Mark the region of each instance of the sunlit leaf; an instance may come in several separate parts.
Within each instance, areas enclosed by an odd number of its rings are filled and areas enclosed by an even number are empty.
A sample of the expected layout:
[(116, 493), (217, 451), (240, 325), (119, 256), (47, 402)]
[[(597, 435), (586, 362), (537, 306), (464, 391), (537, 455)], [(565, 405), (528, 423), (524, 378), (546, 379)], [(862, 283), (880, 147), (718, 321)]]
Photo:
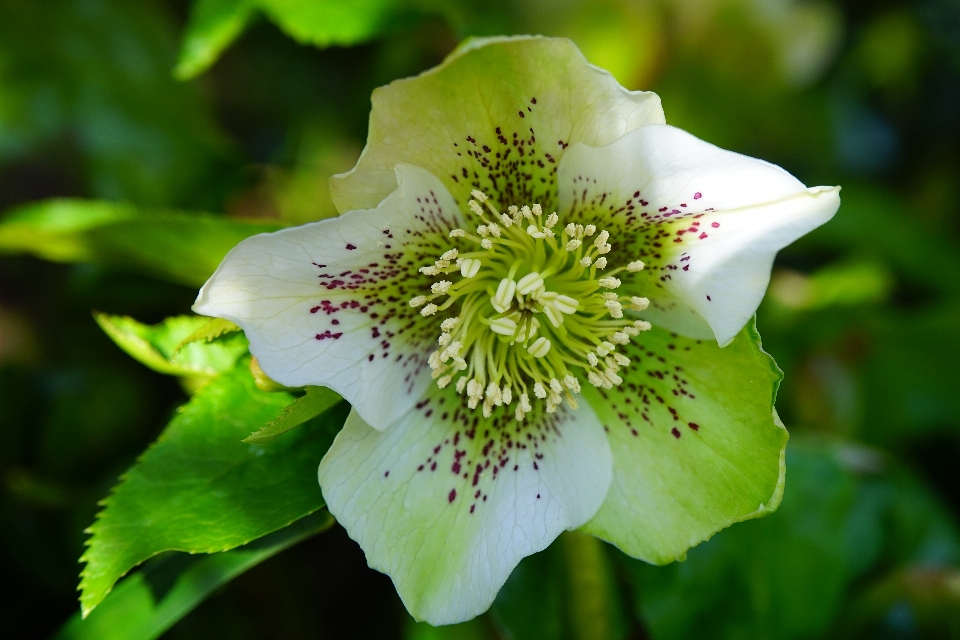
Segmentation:
[(121, 576), (146, 559), (167, 550), (210, 553), (231, 549), (278, 529), (324, 506), (316, 475), (316, 468), (346, 416), (342, 406), (331, 410), (295, 432), (266, 446), (240, 442), (252, 431), (275, 418), (292, 399), (289, 394), (258, 391), (244, 363), (213, 380), (182, 407), (155, 444), (149, 448), (104, 501), (104, 508), (90, 529), (91, 536), (82, 560), (86, 563), (81, 576), (81, 607), (86, 614), (99, 604)]
[(175, 353), (188, 344), (199, 341), (206, 342), (210, 342), (225, 335), (241, 331), (241, 328), (228, 320), (221, 318), (214, 318), (212, 319), (207, 319), (207, 322), (198, 328), (192, 333), (181, 341), (176, 348)]
[(321, 414), (342, 400), (340, 396), (333, 391), (324, 387), (308, 386), (304, 395), (285, 408), (277, 418), (246, 438), (243, 442), (252, 443), (266, 443)]
[(220, 55), (243, 31), (254, 15), (255, 9), (253, 0), (196, 0), (192, 7), (187, 29), (184, 35), (179, 60), (173, 74), (177, 79), (184, 80), (194, 77), (202, 73), (213, 64)]
[(282, 551), (331, 526), (335, 521), (325, 509), (305, 517), (282, 529), (233, 550), (209, 555), (191, 555), (176, 553), (162, 556), (121, 582), (85, 620), (78, 611), (59, 631), (53, 640), (151, 640), (158, 637), (191, 611), (206, 598), (242, 573)]
[(226, 340), (211, 343), (196, 341), (181, 345), (185, 342), (184, 338), (192, 335), (204, 328), (209, 322), (208, 318), (197, 316), (178, 316), (169, 318), (156, 325), (145, 325), (129, 317), (95, 313), (95, 320), (113, 341), (135, 359), (158, 372), (178, 376), (212, 376), (233, 368), (237, 362), (247, 351), (247, 342), (244, 336), (236, 335)]
[(132, 206), (99, 201), (57, 199), (26, 205), (9, 214), (0, 221), (0, 253), (27, 253), (56, 262), (84, 262), (131, 269), (161, 278), (193, 286), (202, 285), (230, 249), (245, 238), (258, 233), (278, 230), (282, 225), (261, 221), (240, 221), (214, 215), (171, 212), (140, 211)]
[(178, 79), (189, 79), (204, 72), (241, 33), (258, 9), (297, 42), (321, 47), (354, 45), (368, 40), (416, 15), (412, 8), (429, 3), (407, 0), (197, 0), (192, 8), (180, 54), (180, 58), (174, 73)]

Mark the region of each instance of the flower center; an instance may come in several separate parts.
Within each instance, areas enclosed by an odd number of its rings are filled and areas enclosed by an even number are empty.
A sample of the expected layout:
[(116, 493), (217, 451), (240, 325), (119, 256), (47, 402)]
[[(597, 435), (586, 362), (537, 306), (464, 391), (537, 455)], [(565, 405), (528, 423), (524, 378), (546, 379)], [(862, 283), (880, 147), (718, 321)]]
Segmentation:
[[(584, 376), (591, 385), (609, 389), (624, 382), (617, 372), (631, 361), (617, 349), (651, 326), (647, 322), (624, 317), (624, 306), (641, 312), (650, 302), (645, 298), (618, 295), (618, 274), (639, 272), (644, 266), (640, 260), (609, 270), (606, 255), (611, 251), (610, 234), (591, 225), (568, 224), (562, 228), (556, 212), (545, 217), (539, 205), (508, 208), (506, 213), (499, 212), (484, 193), (473, 190), (474, 199), (468, 202), (471, 214), (480, 220), (475, 234), (457, 228), (449, 235), (461, 248), (454, 247), (442, 254), (435, 263), (419, 268), (427, 276), (441, 276), (426, 293), (409, 300), (425, 316), (451, 313), (440, 325), (439, 347), (428, 359), (440, 389), (454, 383), (458, 394), (466, 393), (469, 408), (481, 406), (485, 417), (490, 417), (493, 407), (516, 404), (515, 415), (521, 422), (533, 409), (531, 402), (544, 402), (546, 411), (554, 413), (564, 398), (572, 408), (578, 407), (573, 395), (580, 391), (580, 376)], [(442, 278), (451, 274), (454, 281)]]

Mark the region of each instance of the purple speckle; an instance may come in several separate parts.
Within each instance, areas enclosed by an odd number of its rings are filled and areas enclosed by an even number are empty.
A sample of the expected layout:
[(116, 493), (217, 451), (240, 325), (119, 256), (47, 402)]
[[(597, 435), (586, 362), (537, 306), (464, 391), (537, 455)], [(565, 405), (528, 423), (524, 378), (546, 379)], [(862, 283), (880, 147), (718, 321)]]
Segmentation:
[(701, 192), (696, 192), (693, 197), (695, 201), (696, 200), (698, 200), (703, 197), (702, 196)]
[(355, 250), (357, 247), (351, 243), (348, 243), (345, 248), (348, 250)]
[(451, 490), (448, 495), (448, 502), (451, 503), (456, 499), (457, 493), (455, 489), (451, 489)]

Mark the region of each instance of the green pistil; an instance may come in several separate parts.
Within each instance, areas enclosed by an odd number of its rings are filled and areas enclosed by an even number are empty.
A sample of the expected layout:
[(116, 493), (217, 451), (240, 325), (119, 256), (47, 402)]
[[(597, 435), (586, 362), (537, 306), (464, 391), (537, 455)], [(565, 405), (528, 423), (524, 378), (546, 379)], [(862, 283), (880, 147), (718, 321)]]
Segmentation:
[(624, 317), (623, 308), (642, 309), (628, 297), (616, 295), (617, 274), (640, 271), (642, 263), (606, 269), (606, 255), (610, 253), (609, 234), (591, 225), (560, 225), (556, 213), (545, 216), (538, 205), (499, 212), (484, 194), (475, 191), (468, 208), (479, 221), (475, 234), (455, 229), (450, 238), (459, 245), (420, 271), (438, 277), (436, 289), (410, 300), (424, 316), (458, 314), (443, 321), (437, 349), (428, 360), (440, 388), (453, 384), (472, 409), (481, 406), (485, 416), (489, 416), (494, 406), (513, 405), (518, 421), (532, 410), (532, 402), (545, 402), (547, 412), (555, 412), (564, 398), (575, 409), (582, 376), (595, 386), (609, 388), (623, 381), (617, 371), (630, 361), (615, 350), (650, 324)]

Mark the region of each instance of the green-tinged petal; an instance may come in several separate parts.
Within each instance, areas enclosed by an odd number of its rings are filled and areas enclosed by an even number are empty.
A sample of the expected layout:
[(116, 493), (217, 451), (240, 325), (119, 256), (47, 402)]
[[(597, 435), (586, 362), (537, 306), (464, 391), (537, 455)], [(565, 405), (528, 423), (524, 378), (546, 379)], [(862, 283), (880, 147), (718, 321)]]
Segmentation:
[(460, 215), (451, 197), (438, 179), (416, 166), (398, 165), (396, 171), (399, 187), (374, 210), (352, 212), (339, 217), (246, 240), (233, 249), (200, 292), (194, 310), (201, 314), (225, 318), (244, 328), (260, 367), (271, 378), (290, 387), (310, 385), (331, 387), (350, 402), (369, 424), (382, 429), (407, 411), (422, 395), (431, 378), (422, 374), (440, 331), (438, 317), (422, 319), (408, 301), (415, 296), (430, 292), (431, 279), (417, 271), (446, 251), (449, 230), (459, 225)]
[(612, 263), (641, 259), (647, 268), (626, 281), (638, 295), (649, 297), (651, 304), (645, 316), (654, 323), (696, 338), (715, 337), (721, 345), (728, 344), (753, 315), (767, 287), (775, 252), (829, 220), (839, 207), (839, 187), (808, 188), (778, 166), (718, 148), (674, 127), (659, 125), (639, 128), (604, 148), (576, 145), (569, 150), (559, 169), (560, 212), (614, 229)]
[(526, 423), (516, 423), (511, 411), (495, 410), (490, 420), (462, 407), (459, 397), (448, 390), (430, 395), (384, 432), (373, 430), (354, 411), (320, 465), (319, 478), (329, 509), (363, 549), (371, 567), (389, 574), (410, 614), (433, 624), (450, 624), (471, 618), (486, 610), (513, 569), (522, 558), (545, 548), (563, 530), (579, 527), (597, 512), (612, 478), (610, 449), (599, 422), (589, 407), (528, 416)]
[(638, 346), (632, 344), (623, 351), (632, 361), (621, 389), (606, 392), (589, 387), (583, 392), (607, 429), (614, 460), (614, 479), (603, 506), (584, 530), (613, 543), (631, 556), (659, 564), (682, 558), (687, 550), (728, 525), (773, 511), (779, 505), (784, 479), (783, 456), (788, 435), (774, 414), (773, 403), (782, 372), (761, 348), (759, 337), (752, 325), (744, 329), (728, 347), (721, 349), (712, 341), (695, 341), (658, 329), (643, 334)]
[(464, 203), (473, 188), (483, 189), (502, 206), (541, 203), (546, 209), (556, 202), (556, 167), (568, 145), (580, 142), (600, 147), (643, 125), (664, 122), (659, 99), (654, 93), (626, 91), (609, 73), (588, 64), (574, 44), (566, 39), (523, 36), (473, 40), (456, 50), (445, 62), (415, 78), (399, 80), (374, 91), (367, 146), (354, 170), (331, 179), (331, 194), (340, 212), (373, 207), (396, 188), (393, 165), (403, 162), (422, 166), (442, 179), (457, 201)]

